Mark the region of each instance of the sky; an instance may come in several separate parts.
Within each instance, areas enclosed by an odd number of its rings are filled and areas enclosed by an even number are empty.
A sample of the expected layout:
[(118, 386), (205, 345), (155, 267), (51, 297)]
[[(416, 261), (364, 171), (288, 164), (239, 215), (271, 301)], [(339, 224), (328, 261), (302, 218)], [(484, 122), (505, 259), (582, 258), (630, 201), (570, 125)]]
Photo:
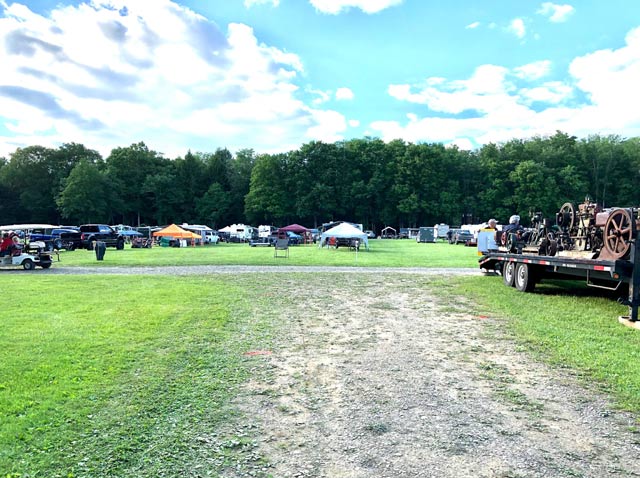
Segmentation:
[(312, 141), (332, 142), (367, 137), (421, 143), (440, 143), (473, 150), (485, 144), (554, 134), (557, 130), (582, 138), (595, 134), (640, 137), (640, 2), (635, 0), (573, 0), (569, 3), (521, 0), (66, 0), (0, 1), (0, 157), (30, 144), (56, 147), (64, 143), (78, 142), (107, 156), (112, 148), (143, 142), (168, 157), (227, 148), (233, 152), (249, 147), (259, 154), (285, 152)]

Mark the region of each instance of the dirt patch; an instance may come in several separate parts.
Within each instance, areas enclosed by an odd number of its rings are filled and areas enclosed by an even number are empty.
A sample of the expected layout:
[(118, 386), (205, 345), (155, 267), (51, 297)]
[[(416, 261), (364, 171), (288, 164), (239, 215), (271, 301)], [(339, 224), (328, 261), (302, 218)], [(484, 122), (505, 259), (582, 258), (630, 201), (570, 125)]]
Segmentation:
[(362, 276), (317, 275), (307, 280), (278, 278), (278, 283), (266, 286), (265, 291), (279, 301), (280, 338), (271, 353), (252, 356), (257, 377), (246, 386), (235, 404), (244, 414), (244, 426), (255, 440), (251, 453), (267, 461), (252, 469), (226, 470), (223, 476), (326, 477), (577, 477), (640, 476), (640, 439), (633, 416), (613, 411), (605, 396), (586, 389), (568, 372), (537, 363), (504, 335), (500, 320), (483, 311), (470, 312), (461, 299), (433, 293), (434, 284), (430, 278), (383, 274)]

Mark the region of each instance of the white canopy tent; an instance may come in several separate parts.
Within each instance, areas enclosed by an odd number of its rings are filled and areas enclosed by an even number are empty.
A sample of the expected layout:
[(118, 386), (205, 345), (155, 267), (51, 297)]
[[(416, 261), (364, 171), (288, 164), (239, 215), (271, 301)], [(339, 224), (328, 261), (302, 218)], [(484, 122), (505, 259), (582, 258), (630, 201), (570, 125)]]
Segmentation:
[(320, 247), (323, 247), (327, 241), (329, 237), (352, 239), (358, 239), (368, 250), (368, 238), (366, 233), (346, 222), (338, 225), (322, 233), (320, 243)]

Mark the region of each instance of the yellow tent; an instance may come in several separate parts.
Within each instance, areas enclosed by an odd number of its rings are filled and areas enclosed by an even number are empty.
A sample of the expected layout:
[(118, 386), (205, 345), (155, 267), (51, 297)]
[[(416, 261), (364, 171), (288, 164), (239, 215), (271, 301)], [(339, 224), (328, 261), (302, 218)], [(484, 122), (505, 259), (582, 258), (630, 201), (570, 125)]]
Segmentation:
[(199, 239), (201, 236), (190, 231), (183, 229), (175, 224), (171, 224), (171, 225), (159, 231), (154, 232), (153, 235), (155, 237), (168, 236), (168, 237), (188, 239)]

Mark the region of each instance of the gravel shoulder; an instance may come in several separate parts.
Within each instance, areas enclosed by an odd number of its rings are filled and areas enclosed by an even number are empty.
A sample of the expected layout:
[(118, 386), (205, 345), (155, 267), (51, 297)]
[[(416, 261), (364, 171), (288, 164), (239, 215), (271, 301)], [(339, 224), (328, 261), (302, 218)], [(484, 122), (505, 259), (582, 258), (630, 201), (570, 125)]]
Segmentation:
[[(132, 267), (112, 267), (108, 266), (98, 267), (66, 267), (57, 266), (46, 270), (38, 270), (38, 274), (68, 275), (78, 274), (139, 275), (193, 275), (267, 273), (283, 274), (300, 273), (315, 273), (368, 274), (388, 274), (445, 275), (481, 275), (481, 271), (477, 268), (396, 268), (309, 266), (222, 266), (218, 265), (184, 266)], [(16, 268), (15, 272), (22, 272)]]
[(359, 275), (311, 276), (305, 280), (284, 276), (274, 285), (266, 285), (263, 293), (272, 298), (279, 325), (277, 342), (269, 353), (248, 358), (255, 372), (253, 380), (246, 385), (233, 406), (243, 411), (242, 429), (250, 430), (254, 441), (252, 454), (266, 459), (267, 467), (227, 469), (222, 476), (325, 477), (330, 478), (399, 477), (615, 477), (640, 476), (640, 440), (635, 417), (614, 409), (607, 398), (568, 371), (542, 365), (522, 350), (505, 334), (501, 318), (475, 311), (465, 300), (440, 289), (442, 281), (434, 277), (389, 273)]

